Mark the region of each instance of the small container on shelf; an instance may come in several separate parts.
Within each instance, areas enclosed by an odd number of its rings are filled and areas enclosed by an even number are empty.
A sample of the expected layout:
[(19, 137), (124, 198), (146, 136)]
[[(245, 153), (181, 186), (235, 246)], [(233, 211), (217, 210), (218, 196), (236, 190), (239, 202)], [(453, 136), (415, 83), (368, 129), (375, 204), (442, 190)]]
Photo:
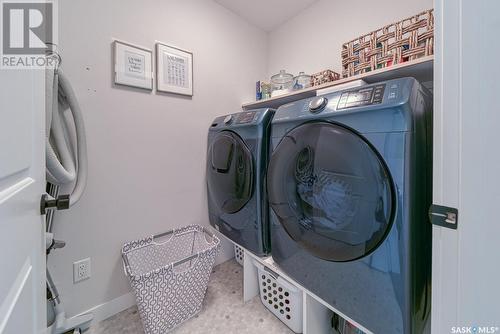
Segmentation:
[(298, 90), (310, 87), (311, 85), (311, 76), (306, 74), (304, 73), (306, 72), (299, 72), (299, 73), (294, 79), (293, 91), (294, 90)]
[(335, 81), (339, 79), (340, 79), (340, 74), (331, 70), (328, 69), (311, 75), (311, 86), (317, 86), (326, 83)]
[(257, 81), (256, 84), (256, 101), (258, 101), (262, 99), (263, 98), (262, 96), (261, 85), (261, 81)]
[(285, 70), (279, 70), (281, 71), (277, 74), (273, 75), (271, 78), (271, 96), (278, 96), (286, 94), (292, 91), (293, 87), (293, 78), (294, 78), (292, 74), (288, 73), (287, 74)]
[(271, 84), (267, 82), (261, 81), (261, 89), (262, 99), (267, 99), (271, 97)]
[(267, 99), (271, 97), (271, 84), (262, 80), (256, 82), (256, 101)]

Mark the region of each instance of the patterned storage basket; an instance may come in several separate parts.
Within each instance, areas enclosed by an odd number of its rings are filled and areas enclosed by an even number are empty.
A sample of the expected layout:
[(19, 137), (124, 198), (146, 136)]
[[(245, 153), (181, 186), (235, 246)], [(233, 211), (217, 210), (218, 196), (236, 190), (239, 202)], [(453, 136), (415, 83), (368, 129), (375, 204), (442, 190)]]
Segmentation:
[(424, 56), (428, 56), (434, 54), (434, 21), (433, 10), (431, 9), (418, 14), (369, 33), (343, 44), (341, 53), (342, 59), (342, 73), (343, 77), (348, 77), (381, 68), (404, 62), (411, 61)]
[(192, 225), (127, 243), (122, 247), (122, 255), (125, 273), (129, 276), (131, 286), (136, 298), (138, 308), (143, 325), (146, 334), (162, 334), (168, 332), (200, 311), (214, 262), (219, 249), (219, 239), (201, 226)]
[(340, 79), (340, 74), (337, 73), (331, 70), (327, 69), (317, 73), (312, 74), (311, 77), (311, 86), (316, 86), (330, 82), (332, 82)]

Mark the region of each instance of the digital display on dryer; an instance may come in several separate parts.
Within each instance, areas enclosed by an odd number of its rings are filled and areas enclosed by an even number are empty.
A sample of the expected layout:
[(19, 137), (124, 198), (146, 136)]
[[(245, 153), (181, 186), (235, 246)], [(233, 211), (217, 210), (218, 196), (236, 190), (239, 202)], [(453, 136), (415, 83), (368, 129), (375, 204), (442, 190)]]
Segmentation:
[(362, 88), (356, 91), (346, 92), (342, 94), (339, 100), (337, 108), (338, 110), (368, 105), (381, 103), (383, 98), (385, 88), (385, 84), (383, 85), (379, 85), (366, 88)]
[(373, 89), (368, 89), (370, 90), (356, 92), (350, 93), (348, 96), (346, 104), (348, 105), (360, 102), (370, 101), (372, 96), (372, 93)]

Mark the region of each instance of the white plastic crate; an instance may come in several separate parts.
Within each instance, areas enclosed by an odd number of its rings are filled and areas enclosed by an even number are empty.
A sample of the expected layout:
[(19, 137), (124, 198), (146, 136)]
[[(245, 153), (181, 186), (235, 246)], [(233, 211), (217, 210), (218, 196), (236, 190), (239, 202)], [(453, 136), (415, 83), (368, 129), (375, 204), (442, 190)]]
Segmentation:
[(235, 244), (234, 247), (235, 259), (242, 267), (244, 263), (244, 249), (241, 247)]
[(292, 330), (296, 333), (302, 333), (303, 325), (303, 313), (302, 311), (303, 305), (302, 301), (303, 297), (302, 291), (270, 269), (255, 261), (254, 264), (258, 270), (260, 298), (262, 302), (269, 310)]

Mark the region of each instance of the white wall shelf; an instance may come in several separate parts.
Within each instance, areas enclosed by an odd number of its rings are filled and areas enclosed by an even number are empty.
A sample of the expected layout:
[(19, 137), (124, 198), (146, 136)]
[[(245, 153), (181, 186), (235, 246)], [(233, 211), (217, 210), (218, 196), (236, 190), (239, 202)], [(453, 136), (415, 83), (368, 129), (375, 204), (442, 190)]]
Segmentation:
[(302, 291), (303, 295), (303, 334), (332, 334), (331, 319), (334, 312), (367, 333), (371, 332), (341, 312), (337, 310), (319, 297), (302, 286), (280, 270), (271, 257), (261, 258), (245, 249), (244, 256), (243, 294), (244, 302), (247, 302), (259, 295), (259, 282), (257, 269), (253, 262), (256, 261), (270, 269), (294, 285)]
[(411, 62), (398, 64), (390, 67), (383, 68), (369, 72), (364, 73), (347, 78), (343, 78), (336, 81), (296, 91), (283, 95), (262, 100), (242, 104), (242, 109), (247, 110), (261, 108), (276, 108), (287, 103), (311, 97), (316, 96), (316, 91), (344, 84), (361, 79), (368, 83), (373, 83), (403, 77), (413, 77), (420, 82), (429, 82), (433, 80), (433, 66), (434, 56), (427, 56)]

